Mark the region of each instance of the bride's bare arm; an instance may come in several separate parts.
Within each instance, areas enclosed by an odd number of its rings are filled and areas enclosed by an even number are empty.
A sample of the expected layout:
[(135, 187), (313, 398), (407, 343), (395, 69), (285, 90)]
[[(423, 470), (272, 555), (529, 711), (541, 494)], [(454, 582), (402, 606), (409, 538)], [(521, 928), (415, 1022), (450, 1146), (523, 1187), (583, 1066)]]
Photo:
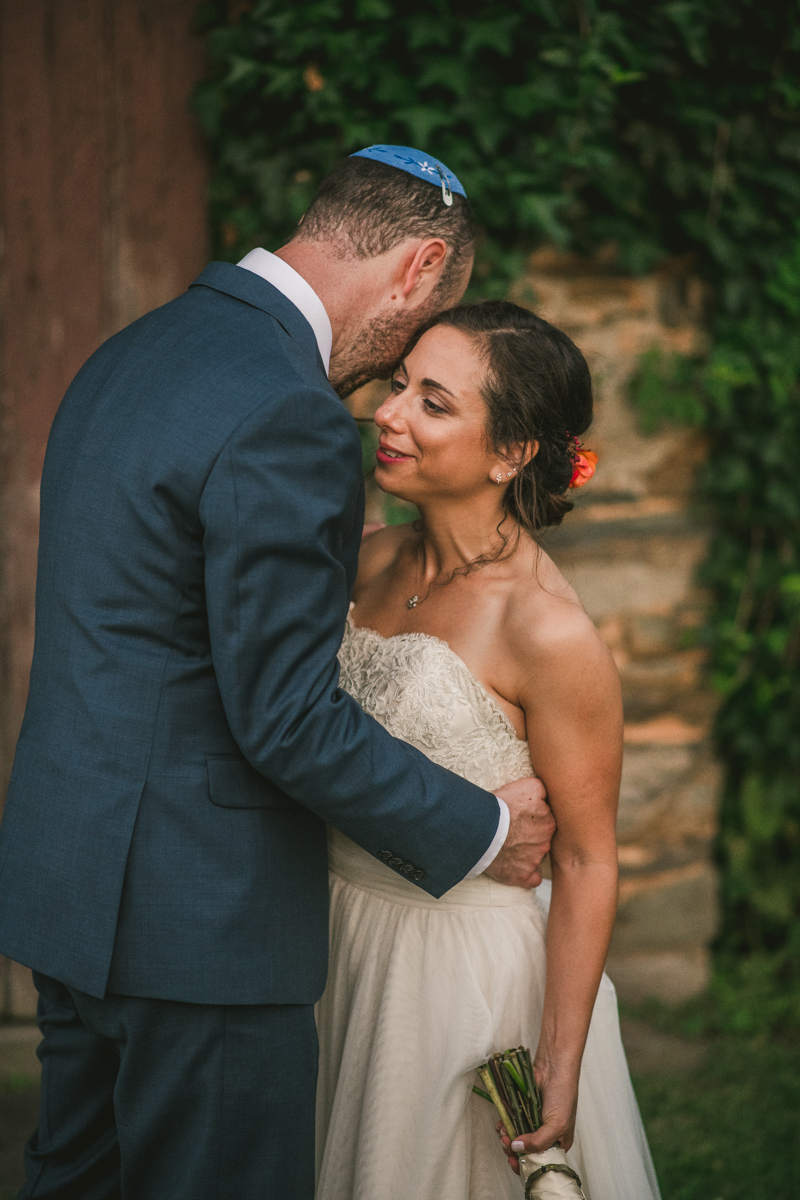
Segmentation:
[(516, 661), (525, 667), (518, 680), (518, 703), (524, 709), (533, 765), (544, 784), (558, 825), (551, 846), (553, 885), (547, 937), (547, 976), (542, 1029), (534, 1065), (544, 1096), (544, 1124), (539, 1132), (524, 1139), (526, 1150), (542, 1150), (557, 1141), (567, 1150), (573, 1141), (579, 1070), (592, 1010), (611, 935), (617, 899), (617, 864), (615, 828), (622, 755), (622, 708), (619, 680), (614, 662), (584, 611), (566, 599), (555, 601), (545, 620), (515, 620)]

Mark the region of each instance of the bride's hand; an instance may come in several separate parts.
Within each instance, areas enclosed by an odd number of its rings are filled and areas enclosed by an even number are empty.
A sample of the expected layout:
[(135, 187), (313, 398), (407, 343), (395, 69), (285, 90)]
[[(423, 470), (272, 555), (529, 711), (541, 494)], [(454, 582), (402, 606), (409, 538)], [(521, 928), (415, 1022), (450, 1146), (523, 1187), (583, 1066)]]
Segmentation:
[(543, 1104), (543, 1125), (533, 1134), (525, 1134), (512, 1142), (503, 1126), (499, 1122), (496, 1127), (509, 1163), (515, 1172), (519, 1173), (518, 1157), (523, 1154), (543, 1151), (558, 1143), (563, 1150), (568, 1150), (573, 1144), (578, 1090), (577, 1079), (563, 1078), (543, 1079), (539, 1070), (535, 1070), (542, 1094)]

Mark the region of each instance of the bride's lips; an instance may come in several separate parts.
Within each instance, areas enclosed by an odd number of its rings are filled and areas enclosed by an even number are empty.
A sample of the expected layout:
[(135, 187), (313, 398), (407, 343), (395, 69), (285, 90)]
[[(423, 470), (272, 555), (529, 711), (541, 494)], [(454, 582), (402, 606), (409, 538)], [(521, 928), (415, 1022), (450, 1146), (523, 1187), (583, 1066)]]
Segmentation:
[(384, 465), (390, 465), (410, 461), (413, 456), (405, 455), (388, 445), (379, 445), (376, 454), (377, 461)]

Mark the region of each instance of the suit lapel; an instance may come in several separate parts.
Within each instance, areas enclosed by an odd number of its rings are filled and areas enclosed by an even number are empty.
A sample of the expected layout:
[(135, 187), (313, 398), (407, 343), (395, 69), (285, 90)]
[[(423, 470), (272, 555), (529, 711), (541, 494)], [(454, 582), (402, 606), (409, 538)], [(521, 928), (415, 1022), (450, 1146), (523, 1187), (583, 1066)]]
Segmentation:
[(230, 263), (211, 262), (189, 287), (207, 287), (226, 294), (263, 311), (274, 317), (290, 337), (315, 357), (320, 369), (326, 374), (313, 330), (299, 309), (271, 284), (253, 272)]

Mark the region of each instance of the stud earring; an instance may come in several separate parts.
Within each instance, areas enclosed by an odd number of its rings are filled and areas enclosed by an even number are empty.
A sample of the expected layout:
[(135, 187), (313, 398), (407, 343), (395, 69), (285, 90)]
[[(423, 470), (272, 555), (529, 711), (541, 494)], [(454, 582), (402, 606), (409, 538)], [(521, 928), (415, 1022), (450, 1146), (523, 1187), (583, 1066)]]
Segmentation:
[(498, 485), (502, 483), (502, 481), (503, 477), (501, 472), (498, 472), (498, 473), (496, 477), (496, 481)]
[(507, 473), (507, 478), (511, 478), (516, 473), (516, 469), (513, 469)]

